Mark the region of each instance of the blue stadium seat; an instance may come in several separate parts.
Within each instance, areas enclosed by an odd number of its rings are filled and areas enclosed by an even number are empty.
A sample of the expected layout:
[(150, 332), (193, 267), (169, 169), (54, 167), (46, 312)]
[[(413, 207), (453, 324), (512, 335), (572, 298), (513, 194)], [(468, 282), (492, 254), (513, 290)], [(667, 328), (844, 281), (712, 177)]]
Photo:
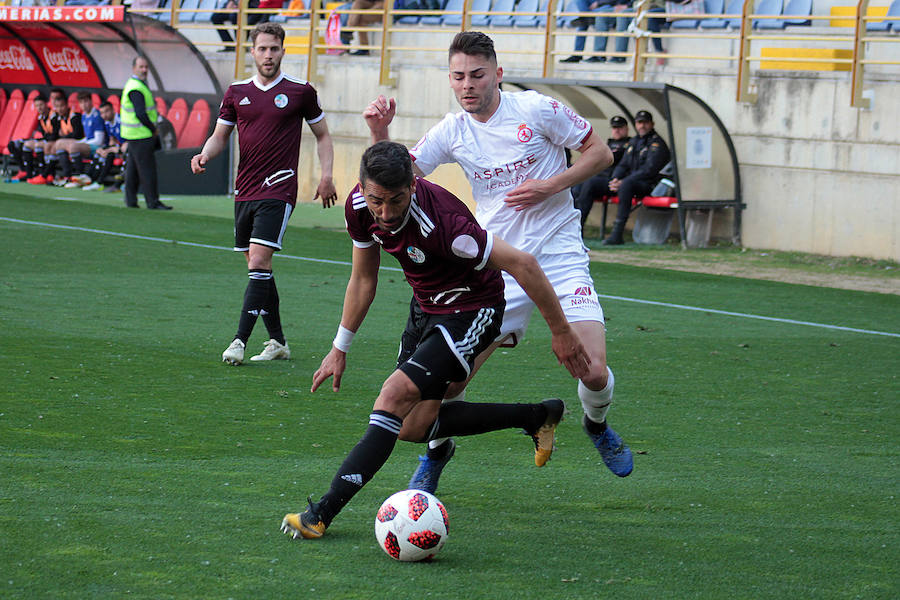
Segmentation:
[[(515, 6), (515, 12), (520, 13), (539, 12), (539, 0), (520, 0)], [(531, 15), (524, 15), (518, 14), (513, 17), (513, 25), (517, 27), (535, 27), (538, 23), (538, 17)]]
[[(421, 24), (436, 25), (443, 23), (445, 25), (457, 27), (461, 25), (461, 14), (448, 14), (450, 15), (438, 16), (427, 16), (421, 18)], [(463, 10), (463, 0), (448, 0), (444, 6), (443, 10), (448, 11), (452, 11), (458, 13)]]
[(213, 14), (217, 9), (224, 5), (226, 0), (201, 0), (198, 6), (198, 8), (204, 11), (196, 13), (194, 17), (194, 22), (210, 22)]
[[(491, 15), (488, 20), (490, 27), (511, 27), (513, 24), (513, 15)], [(515, 0), (493, 0), (493, 2), (490, 11), (500, 13), (513, 12), (514, 8)]]
[[(806, 17), (812, 14), (812, 0), (789, 0), (784, 12), (784, 16), (802, 17)], [(810, 19), (800, 18), (785, 19), (786, 25), (801, 26), (810, 26), (812, 22)]]
[[(740, 27), (740, 18), (709, 18), (701, 20), (700, 25), (701, 29), (717, 29), (730, 28), (734, 29)], [(743, 5), (743, 0), (730, 0), (726, 10), (707, 11), (712, 14), (720, 13), (729, 14), (741, 14)]]
[[(671, 22), (671, 29), (696, 29), (700, 24), (700, 19), (679, 19)], [(724, 0), (704, 0), (704, 12), (711, 14), (721, 14), (724, 7)]]
[[(778, 15), (782, 14), (783, 6), (783, 0), (761, 0), (754, 12), (757, 14), (772, 15)], [(781, 19), (755, 19), (753, 23), (753, 27), (759, 29), (784, 29), (786, 25), (785, 21)]]
[[(563, 9), (559, 12), (580, 12), (576, 0), (566, 0), (564, 4), (562, 2), (557, 6), (563, 6)], [(557, 17), (557, 27), (569, 27), (571, 24), (577, 17), (571, 16), (565, 16), (563, 17)]]
[[(191, 12), (179, 12), (178, 15), (179, 22), (193, 22), (197, 13)], [(182, 0), (179, 8), (186, 9), (197, 9), (199, 5), (200, 0)]]
[[(411, 3), (404, 0), (395, 0), (393, 8), (396, 10), (412, 10), (420, 8), (416, 3)], [(418, 24), (421, 18), (419, 15), (402, 15), (404, 16), (394, 17), (396, 23), (407, 24)]]
[[(154, 13), (152, 16), (163, 22), (170, 23), (170, 12), (165, 11), (158, 13)], [(161, 2), (159, 8), (170, 9), (171, 7), (171, 0), (165, 0)]]
[[(900, 32), (900, 20), (897, 19), (891, 20), (886, 19), (881, 22), (867, 22), (866, 27), (867, 31), (882, 32), (887, 32), (892, 29), (896, 32)], [(887, 16), (896, 17), (900, 17), (900, 0), (894, 0), (891, 4), (887, 12)]]
[[(472, 11), (486, 12), (490, 11), (491, 0), (473, 0), (470, 9)], [(471, 25), (475, 27), (487, 27), (489, 24), (489, 15), (483, 14), (471, 15)]]

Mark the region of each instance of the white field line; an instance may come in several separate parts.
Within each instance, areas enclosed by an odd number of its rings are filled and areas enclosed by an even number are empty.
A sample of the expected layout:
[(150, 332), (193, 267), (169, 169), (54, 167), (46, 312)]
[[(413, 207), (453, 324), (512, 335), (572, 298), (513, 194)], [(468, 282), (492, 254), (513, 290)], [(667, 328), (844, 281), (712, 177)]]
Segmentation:
[[(603, 294), (598, 293), (598, 297), (624, 302), (628, 302), (674, 309), (708, 313), (732, 317), (758, 320), (864, 334), (900, 338), (900, 333), (888, 332), (855, 328), (837, 325), (758, 315), (648, 300)], [(228, 247), (147, 236), (90, 228), (23, 220), (0, 216), (1, 221), (48, 228), (70, 230), (124, 238), (184, 245), (192, 247), (229, 251), (233, 251), (233, 248)], [(298, 256), (279, 253), (275, 257), (311, 262), (350, 266), (351, 262)], [(380, 270), (403, 272), (401, 268), (381, 266)]]

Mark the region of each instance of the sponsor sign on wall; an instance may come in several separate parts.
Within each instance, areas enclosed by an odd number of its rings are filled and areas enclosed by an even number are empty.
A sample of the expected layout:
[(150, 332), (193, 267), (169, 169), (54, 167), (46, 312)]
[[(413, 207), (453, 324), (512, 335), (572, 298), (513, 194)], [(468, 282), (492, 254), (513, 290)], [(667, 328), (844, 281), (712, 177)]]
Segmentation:
[(46, 6), (20, 7), (0, 6), (0, 21), (15, 22), (46, 22), (50, 21), (63, 22), (121, 22), (124, 18), (124, 6)]
[(40, 69), (37, 57), (20, 40), (0, 38), (0, 82), (14, 84), (33, 84), (38, 85), (46, 83), (44, 76)]
[(29, 45), (42, 62), (52, 85), (67, 87), (85, 87), (90, 88), (101, 87), (101, 82), (84, 51), (79, 47), (70, 41), (44, 40), (42, 41), (28, 41)]

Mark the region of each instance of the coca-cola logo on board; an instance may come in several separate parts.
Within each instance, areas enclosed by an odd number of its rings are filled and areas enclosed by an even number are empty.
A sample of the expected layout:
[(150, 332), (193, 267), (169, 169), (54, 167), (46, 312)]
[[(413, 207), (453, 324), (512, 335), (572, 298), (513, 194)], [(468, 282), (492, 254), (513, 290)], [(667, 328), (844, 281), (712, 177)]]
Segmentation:
[(77, 48), (64, 47), (55, 52), (46, 47), (42, 49), (45, 62), (49, 70), (53, 72), (57, 72), (61, 71), (75, 73), (85, 73), (89, 72), (89, 68), (88, 63)]
[(19, 71), (31, 71), (35, 70), (35, 64), (25, 47), (20, 45), (11, 45), (5, 49), (0, 49), (0, 69), (7, 69)]

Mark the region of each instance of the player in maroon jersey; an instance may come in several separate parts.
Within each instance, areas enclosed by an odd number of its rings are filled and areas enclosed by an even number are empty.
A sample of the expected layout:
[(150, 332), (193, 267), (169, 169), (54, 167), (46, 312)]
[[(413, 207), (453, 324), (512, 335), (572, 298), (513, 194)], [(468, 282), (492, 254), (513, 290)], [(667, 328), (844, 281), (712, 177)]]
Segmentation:
[[(307, 538), (320, 538), (334, 517), (388, 460), (397, 439), (424, 443), (436, 437), (477, 434), (508, 428), (524, 428), (534, 439), (536, 463), (543, 466), (553, 449), (554, 433), (565, 407), (559, 398), (532, 404), (441, 402), (450, 381), (465, 381), (478, 354), (493, 342), (499, 333), (505, 305), (501, 269), (511, 274), (536, 304), (551, 330), (553, 351), (574, 377), (586, 375), (590, 360), (577, 334), (567, 321), (553, 288), (533, 256), (515, 248), (480, 227), (468, 208), (456, 197), (437, 185), (414, 177), (409, 151), (401, 144), (384, 140), (367, 149), (361, 160), (360, 182), (345, 203), (346, 226), (353, 242), (351, 275), (346, 290), (340, 326), (332, 348), (314, 375), (311, 392), (333, 375), (333, 390), (338, 392), (349, 346), (375, 297), (381, 249), (396, 257), (414, 291), (407, 326), (402, 336), (396, 370), (386, 379), (374, 404), (366, 432), (338, 470), (327, 493), (303, 512), (285, 515), (282, 531)], [(416, 410), (428, 404), (440, 407), (436, 420), (430, 410)]]
[(272, 271), (272, 255), (282, 248), (282, 239), (297, 196), (297, 172), (303, 120), (307, 121), (315, 137), (322, 173), (314, 198), (320, 198), (324, 207), (332, 207), (337, 195), (332, 179), (333, 147), (324, 114), (319, 104), (316, 91), (309, 83), (285, 75), (280, 68), (284, 52), (284, 30), (279, 24), (260, 23), (251, 33), (252, 48), (257, 74), (252, 78), (231, 84), (225, 93), (214, 132), (191, 162), (191, 169), (196, 174), (204, 172), (206, 163), (225, 149), (233, 129), (237, 126), (240, 158), (235, 186), (235, 251), (243, 252), (247, 259), (249, 278), (237, 332), (234, 339), (222, 356), (224, 362), (238, 366), (243, 360), (245, 347), (258, 317), (262, 316), (270, 337), (260, 355), (251, 357), (252, 361), (289, 359), (290, 351), (282, 331), (278, 295)]

